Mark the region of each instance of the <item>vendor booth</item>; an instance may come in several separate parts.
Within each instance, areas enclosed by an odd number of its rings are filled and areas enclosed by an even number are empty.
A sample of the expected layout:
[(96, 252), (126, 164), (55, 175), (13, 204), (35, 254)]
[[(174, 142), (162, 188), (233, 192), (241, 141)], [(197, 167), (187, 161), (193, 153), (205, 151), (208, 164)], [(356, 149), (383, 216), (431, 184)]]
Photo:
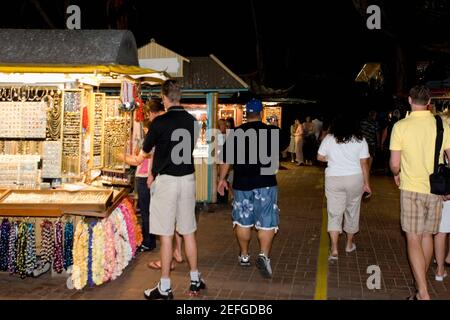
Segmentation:
[[(153, 84), (161, 83), (167, 77), (162, 73), (139, 67), (136, 44), (132, 32), (111, 30), (0, 30), (0, 111), (3, 119), (0, 124), (0, 215), (2, 219), (0, 227), (0, 271), (25, 277), (36, 276), (51, 269), (54, 274), (66, 274), (68, 287), (81, 289), (87, 285), (94, 286), (117, 278), (133, 258), (142, 240), (142, 234), (135, 213), (133, 201), (128, 195), (131, 183), (129, 167), (116, 156), (120, 153), (132, 153), (143, 137), (142, 128), (143, 112), (139, 92), (141, 80)], [(103, 88), (117, 88), (118, 96), (106, 96)]]

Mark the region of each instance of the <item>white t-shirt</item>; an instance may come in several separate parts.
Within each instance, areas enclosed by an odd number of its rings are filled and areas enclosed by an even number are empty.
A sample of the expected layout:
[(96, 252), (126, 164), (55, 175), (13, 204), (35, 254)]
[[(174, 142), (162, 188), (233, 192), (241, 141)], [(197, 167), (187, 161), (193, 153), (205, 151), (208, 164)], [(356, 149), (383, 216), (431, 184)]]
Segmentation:
[(366, 140), (359, 141), (355, 139), (347, 143), (337, 143), (333, 135), (328, 134), (323, 140), (319, 148), (318, 152), (321, 156), (325, 156), (328, 161), (326, 172), (326, 176), (345, 176), (362, 174), (362, 171), (360, 163), (360, 159), (365, 159), (370, 157)]

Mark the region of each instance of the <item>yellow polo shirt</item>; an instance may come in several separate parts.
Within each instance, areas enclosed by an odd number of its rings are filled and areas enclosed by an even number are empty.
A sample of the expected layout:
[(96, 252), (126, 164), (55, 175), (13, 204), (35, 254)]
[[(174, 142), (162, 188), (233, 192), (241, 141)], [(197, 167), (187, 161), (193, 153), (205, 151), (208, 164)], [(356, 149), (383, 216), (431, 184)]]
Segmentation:
[[(391, 136), (390, 146), (390, 150), (397, 151), (401, 151), (401, 160), (400, 189), (407, 191), (430, 194), (430, 190), (429, 177), (432, 173), (434, 168), (434, 160), (436, 133), (436, 121), (433, 114), (429, 111), (414, 111), (406, 118), (399, 121), (394, 125)], [(444, 131), (440, 162), (443, 163), (443, 151), (450, 148), (450, 129), (446, 122), (447, 121), (443, 121)]]

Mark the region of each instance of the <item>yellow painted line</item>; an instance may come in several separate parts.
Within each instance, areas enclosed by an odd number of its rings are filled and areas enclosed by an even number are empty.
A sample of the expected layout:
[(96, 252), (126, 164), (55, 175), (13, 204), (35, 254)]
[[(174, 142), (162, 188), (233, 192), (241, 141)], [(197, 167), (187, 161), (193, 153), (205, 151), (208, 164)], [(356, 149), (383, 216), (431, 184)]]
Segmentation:
[(319, 250), (317, 271), (316, 278), (316, 286), (315, 291), (314, 300), (327, 300), (327, 291), (328, 269), (328, 260), (329, 244), (327, 228), (327, 211), (325, 205), (322, 209), (322, 221)]

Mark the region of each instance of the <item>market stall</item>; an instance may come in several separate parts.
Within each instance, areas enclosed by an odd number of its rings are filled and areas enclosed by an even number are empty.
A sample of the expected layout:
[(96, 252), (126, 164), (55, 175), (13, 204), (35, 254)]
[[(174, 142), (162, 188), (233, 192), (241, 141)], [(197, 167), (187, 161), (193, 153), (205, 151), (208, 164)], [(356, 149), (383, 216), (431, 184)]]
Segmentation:
[[(87, 285), (93, 286), (115, 279), (130, 262), (142, 240), (142, 235), (135, 212), (133, 200), (128, 197), (131, 182), (129, 168), (117, 155), (134, 152), (142, 136), (143, 113), (139, 95), (139, 83), (144, 80), (151, 84), (158, 84), (166, 78), (164, 74), (139, 67), (135, 41), (131, 32), (110, 30), (84, 31), (60, 30), (0, 30), (0, 112), (4, 116), (0, 126), (0, 232), (0, 271), (22, 276), (36, 276), (50, 269), (57, 273), (67, 272), (68, 286), (80, 289)], [(106, 96), (103, 88), (117, 88), (118, 96)]]

